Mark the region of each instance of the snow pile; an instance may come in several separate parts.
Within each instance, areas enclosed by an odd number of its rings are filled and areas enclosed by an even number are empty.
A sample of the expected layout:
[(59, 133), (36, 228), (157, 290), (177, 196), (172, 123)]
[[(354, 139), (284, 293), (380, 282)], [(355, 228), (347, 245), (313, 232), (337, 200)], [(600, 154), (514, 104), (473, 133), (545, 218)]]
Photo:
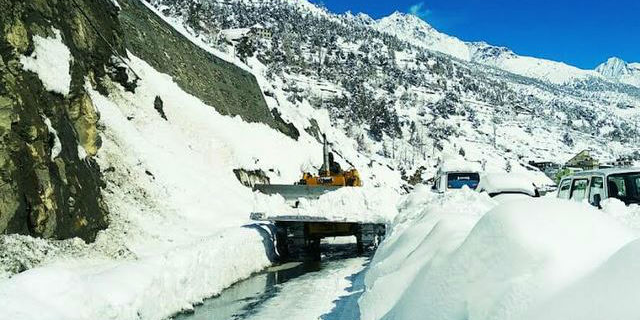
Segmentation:
[(477, 190), (481, 192), (483, 191), (489, 194), (504, 192), (515, 192), (524, 193), (533, 196), (535, 195), (535, 187), (532, 181), (525, 176), (511, 173), (494, 173), (490, 174), (486, 174), (481, 177)]
[(30, 57), (22, 56), (20, 60), (24, 70), (35, 72), (38, 76), (47, 90), (59, 93), (65, 96), (69, 95), (71, 82), (70, 67), (72, 57), (68, 47), (63, 43), (60, 31), (56, 29), (53, 29), (55, 36), (54, 38), (46, 38), (36, 35), (33, 38), (35, 49)]
[(52, 134), (54, 138), (54, 144), (51, 150), (51, 156), (50, 158), (53, 162), (55, 158), (59, 156), (59, 155), (62, 150), (62, 145), (56, 130), (53, 127), (50, 119), (45, 117), (44, 120), (50, 134)]
[(640, 276), (638, 272), (640, 265), (640, 240), (635, 240), (622, 248), (597, 269), (585, 277), (566, 288), (539, 306), (528, 315), (525, 319), (538, 320), (558, 320), (571, 319), (590, 320), (613, 319), (637, 319), (640, 312), (640, 289)]
[(451, 172), (480, 172), (482, 168), (480, 163), (472, 162), (467, 160), (461, 156), (456, 154), (450, 154), (444, 153), (442, 159), (442, 161), (438, 169), (440, 173)]
[(264, 213), (266, 217), (307, 217), (322, 218), (333, 221), (360, 222), (390, 223), (398, 213), (396, 206), (400, 196), (394, 189), (382, 187), (344, 187), (321, 196), (316, 200), (302, 198), (298, 200), (298, 206), (294, 208), (287, 204), (282, 196), (278, 195), (267, 196), (256, 193), (254, 212)]
[(362, 319), (378, 319), (387, 313), (402, 297), (403, 292), (416, 278), (424, 267), (442, 261), (459, 245), (483, 214), (495, 205), (494, 201), (485, 194), (478, 193), (467, 188), (446, 193), (442, 196), (434, 193), (426, 186), (418, 186), (415, 191), (405, 198), (398, 208), (400, 212), (394, 222), (390, 233), (378, 249), (371, 263), (371, 267), (365, 277), (366, 290), (360, 302)]
[[(621, 317), (603, 317), (603, 312), (589, 313), (583, 310), (596, 311), (596, 307), (589, 302), (613, 294), (595, 305), (609, 302), (607, 310), (623, 305), (629, 307), (640, 291), (627, 285), (615, 272), (623, 268), (628, 275), (633, 268), (623, 267), (625, 262), (631, 266), (639, 264), (633, 253), (637, 246), (635, 242), (606, 262), (615, 252), (635, 239), (635, 233), (614, 219), (588, 205), (555, 199), (534, 198), (500, 204), (482, 216), (482, 211), (492, 207), (482, 201), (482, 193), (476, 196), (462, 192), (426, 201), (410, 200), (417, 195), (411, 195), (398, 217), (407, 217), (406, 221), (397, 220), (400, 226), (382, 246), (375, 256), (366, 278), (367, 289), (360, 302), (363, 319), (530, 319), (596, 319)], [(637, 315), (637, 306), (615, 314)], [(602, 291), (608, 281), (620, 286)], [(635, 275), (630, 275), (632, 282), (639, 278)], [(555, 301), (558, 297), (563, 298), (562, 302)]]
[(601, 204), (602, 208), (602, 211), (606, 213), (631, 228), (639, 232), (640, 232), (640, 205), (634, 204), (627, 206), (621, 200), (614, 198), (608, 198), (603, 200)]

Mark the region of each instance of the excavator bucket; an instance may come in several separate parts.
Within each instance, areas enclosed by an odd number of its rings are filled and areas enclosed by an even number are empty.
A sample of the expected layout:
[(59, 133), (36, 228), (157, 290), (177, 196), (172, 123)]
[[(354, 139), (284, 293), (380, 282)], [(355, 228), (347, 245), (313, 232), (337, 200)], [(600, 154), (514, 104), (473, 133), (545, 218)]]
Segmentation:
[(303, 185), (285, 185), (263, 184), (256, 184), (253, 189), (254, 191), (258, 191), (264, 194), (270, 195), (277, 194), (281, 195), (287, 201), (294, 201), (300, 198), (311, 199), (316, 199), (325, 194), (337, 190), (343, 186)]

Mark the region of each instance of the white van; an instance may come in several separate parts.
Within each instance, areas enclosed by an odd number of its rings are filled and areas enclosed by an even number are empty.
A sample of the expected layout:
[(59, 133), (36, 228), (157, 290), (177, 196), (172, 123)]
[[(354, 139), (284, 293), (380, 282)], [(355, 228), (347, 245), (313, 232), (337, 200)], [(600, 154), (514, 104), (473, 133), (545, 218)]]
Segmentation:
[(622, 201), (627, 205), (632, 204), (640, 204), (640, 168), (627, 168), (623, 169), (615, 168), (580, 172), (562, 179), (559, 185), (557, 195), (558, 198), (569, 199), (576, 201), (581, 201), (588, 199), (589, 203), (600, 208), (601, 201), (607, 198), (616, 198)]

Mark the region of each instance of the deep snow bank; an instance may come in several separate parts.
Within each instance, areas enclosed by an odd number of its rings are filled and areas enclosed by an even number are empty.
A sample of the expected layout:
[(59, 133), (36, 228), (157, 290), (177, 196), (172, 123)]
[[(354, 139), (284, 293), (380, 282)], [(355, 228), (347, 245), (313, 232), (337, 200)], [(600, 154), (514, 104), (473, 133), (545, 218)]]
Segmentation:
[[(587, 205), (554, 199), (530, 199), (510, 202), (494, 207), (488, 198), (466, 191), (448, 194), (441, 197), (427, 195), (425, 191), (421, 190), (409, 197), (402, 207), (392, 234), (376, 254), (366, 278), (367, 289), (360, 302), (364, 319), (523, 319), (529, 316), (543, 314), (536, 319), (561, 319), (567, 312), (566, 305), (580, 306), (577, 302), (588, 303), (578, 290), (565, 288), (585, 281), (592, 290), (607, 282), (602, 280), (623, 265), (619, 260), (628, 258), (634, 245), (618, 254), (621, 258), (604, 263), (610, 256), (637, 237), (635, 233), (605, 212), (599, 211)], [(567, 299), (565, 303), (551, 303), (559, 293)], [(627, 294), (622, 285), (619, 295)], [(624, 282), (611, 278), (612, 284)], [(637, 263), (633, 258), (629, 265)], [(600, 266), (593, 275), (588, 275)], [(583, 319), (579, 316), (568, 318)], [(616, 301), (629, 301), (625, 298)], [(584, 300), (575, 300), (579, 296)]]

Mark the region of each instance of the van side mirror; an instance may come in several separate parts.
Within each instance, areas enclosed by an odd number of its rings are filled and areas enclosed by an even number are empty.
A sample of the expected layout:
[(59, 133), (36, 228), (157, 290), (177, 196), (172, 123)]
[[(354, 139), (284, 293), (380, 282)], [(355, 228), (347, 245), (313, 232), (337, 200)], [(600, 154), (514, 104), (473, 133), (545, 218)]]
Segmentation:
[(600, 194), (595, 194), (593, 197), (593, 201), (592, 205), (593, 205), (601, 209), (601, 204), (602, 198)]

